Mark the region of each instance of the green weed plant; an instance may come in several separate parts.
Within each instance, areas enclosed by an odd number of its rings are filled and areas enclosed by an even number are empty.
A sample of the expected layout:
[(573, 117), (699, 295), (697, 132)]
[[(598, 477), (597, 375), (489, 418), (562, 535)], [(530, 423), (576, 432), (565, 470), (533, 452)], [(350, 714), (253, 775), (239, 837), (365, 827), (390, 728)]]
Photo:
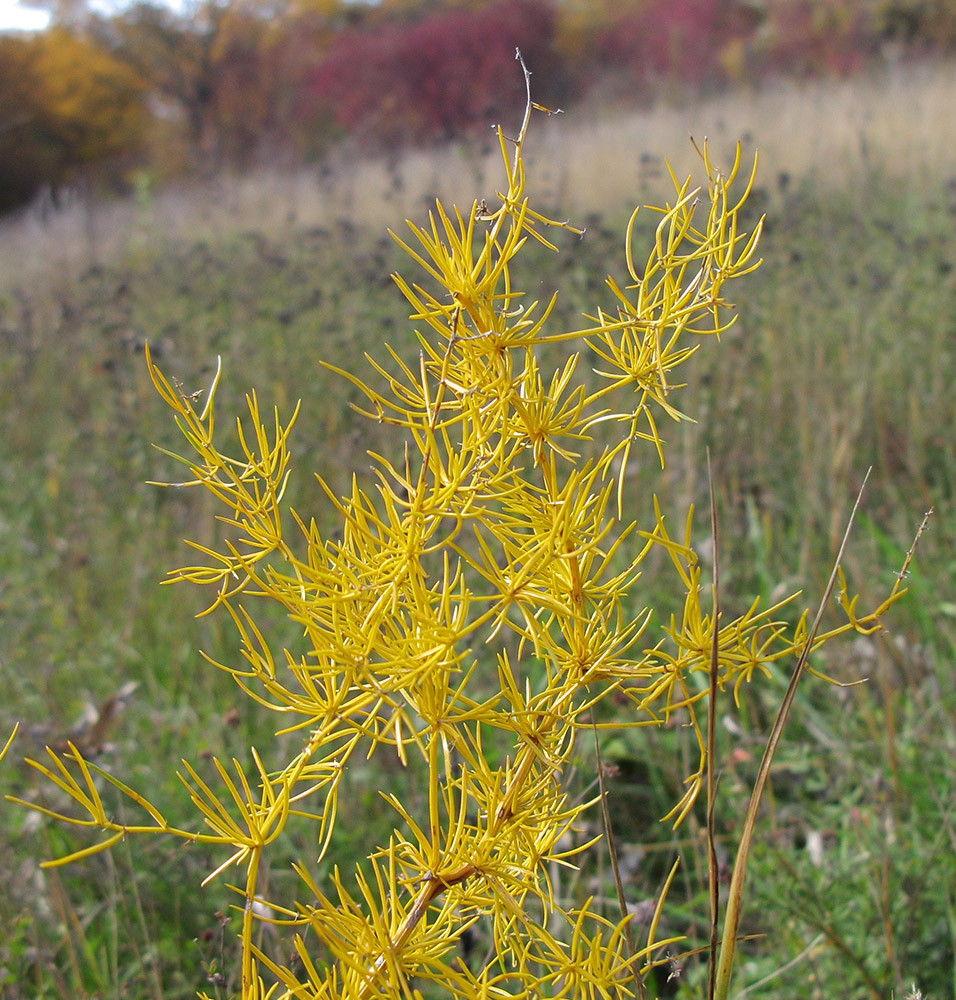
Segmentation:
[[(221, 848), (222, 860), (204, 882), (238, 869), (242, 998), (609, 997), (653, 994), (650, 975), (680, 944), (660, 932), (666, 884), (638, 940), (607, 821), (602, 836), (585, 835), (586, 817), (605, 800), (602, 772), (593, 798), (573, 797), (565, 784), (577, 740), (605, 729), (683, 723), (695, 734), (699, 760), (666, 820), (679, 825), (703, 792), (713, 814), (715, 699), (787, 660), (797, 664), (750, 804), (721, 933), (715, 859), (712, 869), (710, 996), (728, 996), (752, 825), (781, 727), (810, 654), (842, 634), (877, 632), (887, 608), (903, 593), (901, 573), (883, 603), (863, 614), (836, 568), (832, 577), (846, 620), (824, 632), (808, 611), (791, 626), (780, 620), (784, 601), (730, 618), (719, 613), (716, 569), (709, 585), (691, 543), (691, 517), (672, 531), (655, 499), (653, 523), (643, 527), (628, 518), (627, 468), (641, 450), (664, 468), (663, 422), (690, 419), (678, 408), (681, 368), (707, 336), (718, 338), (733, 321), (726, 285), (756, 269), (761, 222), (748, 232), (740, 220), (755, 174), (741, 174), (741, 151), (725, 174), (700, 147), (705, 183), (674, 179), (674, 198), (661, 209), (652, 244), (639, 260), (632, 215), (625, 246), (629, 285), (607, 279), (612, 301), (577, 330), (552, 330), (548, 322), (555, 300), (528, 303), (512, 281), (512, 265), (530, 239), (550, 248), (549, 227), (578, 231), (533, 211), (525, 194), (524, 139), (535, 105), (528, 90), (527, 110), (516, 140), (498, 131), (507, 184), (496, 207), (478, 200), (465, 213), (440, 205), (400, 243), (424, 274), (418, 283), (394, 276), (420, 327), (418, 358), (368, 359), (373, 374), (335, 368), (364, 397), (363, 416), (396, 428), (406, 441), (403, 454), (370, 454), (375, 484), (339, 496), (319, 478), (340, 523), (332, 534), (283, 505), (295, 418), (265, 417), (254, 392), (248, 396), (248, 420), (237, 420), (238, 455), (220, 452), (214, 407), (221, 365), (203, 399), (163, 373), (147, 351), (150, 376), (190, 445), (187, 480), (172, 486), (205, 488), (221, 505), (221, 545), (192, 544), (201, 561), (173, 572), (170, 578), (215, 589), (207, 612), (228, 614), (241, 638), (241, 662), (217, 663), (248, 697), (279, 717), (276, 750), (295, 742), (295, 752), (277, 765), (253, 746), (249, 761), (213, 759), (214, 778), (185, 761), (179, 777), (197, 811), (195, 828), (173, 826), (150, 800), (71, 746), (31, 765), (70, 798), (70, 810), (23, 803), (69, 825), (101, 831), (106, 836), (47, 865), (77, 861), (133, 835), (162, 835)], [(420, 799), (382, 792), (394, 829), (351, 874), (335, 869), (325, 883), (314, 872), (346, 810), (339, 796), (350, 761), (386, 755), (420, 775)], [(600, 900), (567, 901), (554, 889), (553, 867), (577, 864), (601, 840), (608, 845), (620, 911), (609, 917)], [(294, 865), (299, 887), (292, 899), (267, 898), (261, 885), (271, 846), (291, 824), (312, 824), (315, 856)], [(686, 593), (681, 615), (655, 624), (652, 595), (641, 589), (641, 564), (654, 548), (665, 552)], [(256, 621), (260, 601), (276, 602), (302, 633), (301, 649), (275, 649)], [(142, 812), (139, 823), (120, 822), (102, 797), (108, 787)], [(461, 940), (477, 924), (490, 944), (478, 961), (463, 958)], [(290, 935), (289, 945), (255, 933), (268, 923)], [(553, 369), (544, 366), (557, 347), (566, 355)]]

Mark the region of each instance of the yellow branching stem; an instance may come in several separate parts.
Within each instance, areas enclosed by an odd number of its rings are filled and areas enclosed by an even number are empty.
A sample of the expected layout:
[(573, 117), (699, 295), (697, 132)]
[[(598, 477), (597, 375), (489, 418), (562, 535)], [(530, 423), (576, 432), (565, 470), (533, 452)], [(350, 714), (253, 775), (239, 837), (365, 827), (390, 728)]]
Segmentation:
[[(197, 830), (173, 829), (148, 799), (84, 759), (77, 749), (32, 765), (70, 798), (72, 811), (44, 810), (65, 823), (101, 829), (105, 838), (60, 860), (74, 860), (137, 833), (165, 834), (222, 846), (222, 861), (208, 878), (242, 864), (242, 995), (363, 1000), (417, 996), (420, 984), (454, 997), (628, 997), (667, 944), (655, 938), (661, 903), (642, 949), (632, 951), (625, 913), (610, 920), (595, 901), (558, 898), (548, 873), (590, 846), (573, 837), (592, 802), (578, 802), (561, 785), (579, 732), (592, 726), (592, 710), (612, 694), (628, 708), (621, 725), (656, 725), (681, 712), (697, 733), (701, 761), (669, 818), (678, 823), (693, 806), (709, 762), (696, 714), (714, 661), (716, 689), (732, 691), (802, 650), (809, 634), (805, 614), (794, 629), (756, 602), (739, 618), (716, 621), (706, 612), (689, 519), (675, 538), (655, 502), (655, 522), (642, 528), (623, 519), (624, 485), (632, 448), (644, 448), (664, 462), (660, 420), (685, 420), (677, 404), (682, 367), (705, 335), (719, 336), (733, 321), (725, 287), (756, 268), (760, 224), (745, 232), (739, 216), (754, 177), (743, 170), (743, 191), (730, 192), (742, 166), (739, 148), (729, 173), (720, 172), (703, 146), (704, 185), (674, 178), (674, 198), (660, 209), (651, 247), (639, 259), (633, 218), (626, 239), (627, 288), (609, 279), (610, 309), (598, 308), (580, 331), (550, 329), (551, 302), (524, 304), (510, 269), (529, 237), (549, 247), (548, 227), (573, 230), (530, 209), (525, 191), (524, 139), (535, 106), (529, 92), (526, 116), (516, 140), (499, 131), (506, 183), (495, 208), (477, 201), (464, 213), (440, 205), (400, 243), (424, 273), (421, 284), (394, 276), (419, 326), (420, 358), (371, 360), (375, 386), (352, 370), (340, 373), (363, 393), (362, 413), (402, 429), (405, 453), (372, 456), (375, 483), (338, 496), (324, 487), (341, 524), (326, 538), (313, 522), (282, 508), (293, 420), (264, 419), (254, 392), (239, 428), (239, 455), (225, 456), (217, 447), (214, 409), (219, 370), (200, 408), (146, 356), (150, 375), (190, 445), (183, 486), (205, 488), (222, 504), (220, 547), (194, 546), (201, 561), (173, 572), (169, 580), (208, 585), (240, 635), (242, 662), (220, 665), (251, 698), (280, 715), (280, 732), (304, 734), (293, 760), (268, 766), (253, 748), (252, 767), (215, 760), (216, 781), (207, 781), (187, 762), (181, 776), (199, 819)], [(323, 853), (335, 827), (341, 776), (353, 752), (419, 762), (424, 778), (418, 807), (387, 793), (395, 832), (353, 873), (316, 885), (307, 862), (297, 867), (304, 902), (267, 900), (295, 942), (272, 955), (256, 950), (252, 934), (261, 860), (287, 823), (313, 823)], [(665, 551), (687, 594), (683, 610), (652, 637), (639, 583), (642, 560), (652, 548)], [(305, 654), (273, 650), (249, 609), (264, 598), (278, 603), (301, 631)], [(810, 652), (844, 632), (875, 630), (901, 586), (873, 611), (863, 613), (840, 581), (845, 623), (812, 637)], [(479, 920), (493, 942), (480, 968), (471, 969), (457, 957), (461, 934)], [(99, 790), (105, 782), (149, 817), (139, 825), (121, 825), (105, 810)], [(544, 369), (543, 347), (563, 343), (567, 358), (553, 371)]]

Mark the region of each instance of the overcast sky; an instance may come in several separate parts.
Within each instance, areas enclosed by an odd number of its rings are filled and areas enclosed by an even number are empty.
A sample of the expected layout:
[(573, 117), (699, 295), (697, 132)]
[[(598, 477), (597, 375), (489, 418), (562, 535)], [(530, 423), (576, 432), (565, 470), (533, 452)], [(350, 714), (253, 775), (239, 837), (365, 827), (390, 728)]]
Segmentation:
[(13, 29), (19, 29), (23, 31), (39, 31), (46, 27), (51, 15), (42, 10), (38, 10), (34, 7), (28, 7), (14, 0), (0, 0), (0, 31), (9, 31)]
[[(0, 0), (0, 32), (12, 30), (41, 30), (48, 26), (50, 18), (47, 12), (29, 6), (30, 0)], [(112, 14), (128, 4), (132, 0), (87, 0), (87, 5), (90, 9), (107, 14)], [(182, 0), (161, 0), (167, 7), (182, 8)]]
[[(0, 32), (12, 30), (24, 30), (28, 31), (45, 29), (49, 22), (49, 13), (38, 10), (16, 0), (0, 0)], [(92, 0), (90, 7), (108, 12), (124, 7), (123, 0)], [(165, 5), (178, 9), (182, 9), (182, 0), (161, 0)]]
[(40, 30), (46, 27), (50, 17), (46, 12), (27, 7), (14, 0), (0, 0), (0, 31), (5, 31), (13, 29), (30, 30)]

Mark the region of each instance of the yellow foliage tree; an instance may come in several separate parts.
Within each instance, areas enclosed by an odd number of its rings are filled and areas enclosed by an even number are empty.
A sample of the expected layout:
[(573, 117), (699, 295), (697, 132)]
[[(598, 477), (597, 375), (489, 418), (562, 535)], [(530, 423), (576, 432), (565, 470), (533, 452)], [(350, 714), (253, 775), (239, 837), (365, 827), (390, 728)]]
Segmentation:
[(39, 89), (40, 102), (58, 129), (65, 147), (65, 158), (70, 163), (87, 164), (135, 151), (142, 143), (150, 116), (146, 101), (147, 91), (145, 81), (127, 65), (112, 56), (97, 43), (61, 28), (54, 28), (37, 36), (34, 42), (32, 70)]
[(0, 36), (0, 212), (29, 200), (43, 185), (52, 188), (71, 182), (89, 168), (108, 181), (119, 180), (127, 167), (142, 150), (150, 117), (143, 80), (90, 39), (77, 36), (62, 28), (55, 28), (33, 37)]

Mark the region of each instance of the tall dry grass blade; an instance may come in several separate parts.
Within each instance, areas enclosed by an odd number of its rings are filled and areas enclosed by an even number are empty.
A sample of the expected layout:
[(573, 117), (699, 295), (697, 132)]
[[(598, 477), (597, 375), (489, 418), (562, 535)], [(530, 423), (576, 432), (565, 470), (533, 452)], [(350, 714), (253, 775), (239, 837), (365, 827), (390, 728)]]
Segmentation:
[(714, 812), (715, 806), (715, 782), (714, 773), (716, 726), (716, 703), (718, 687), (719, 645), (719, 583), (717, 511), (710, 451), (708, 447), (707, 452), (707, 463), (711, 520), (711, 532), (713, 567), (712, 588), (712, 635), (709, 680), (706, 762), (706, 784), (707, 806), (706, 826), (708, 853), (708, 876), (711, 917), (711, 931), (708, 964), (708, 997), (714, 998), (718, 944), (719, 898), (719, 874), (715, 844)]
[(826, 588), (770, 733), (755, 781), (732, 874), (714, 987), (711, 995), (714, 1000), (728, 1000), (731, 977), (742, 910), (743, 884), (759, 806), (765, 790), (776, 751), (811, 650), (838, 577), (848, 539), (872, 468), (867, 472), (849, 517), (846, 529)]

